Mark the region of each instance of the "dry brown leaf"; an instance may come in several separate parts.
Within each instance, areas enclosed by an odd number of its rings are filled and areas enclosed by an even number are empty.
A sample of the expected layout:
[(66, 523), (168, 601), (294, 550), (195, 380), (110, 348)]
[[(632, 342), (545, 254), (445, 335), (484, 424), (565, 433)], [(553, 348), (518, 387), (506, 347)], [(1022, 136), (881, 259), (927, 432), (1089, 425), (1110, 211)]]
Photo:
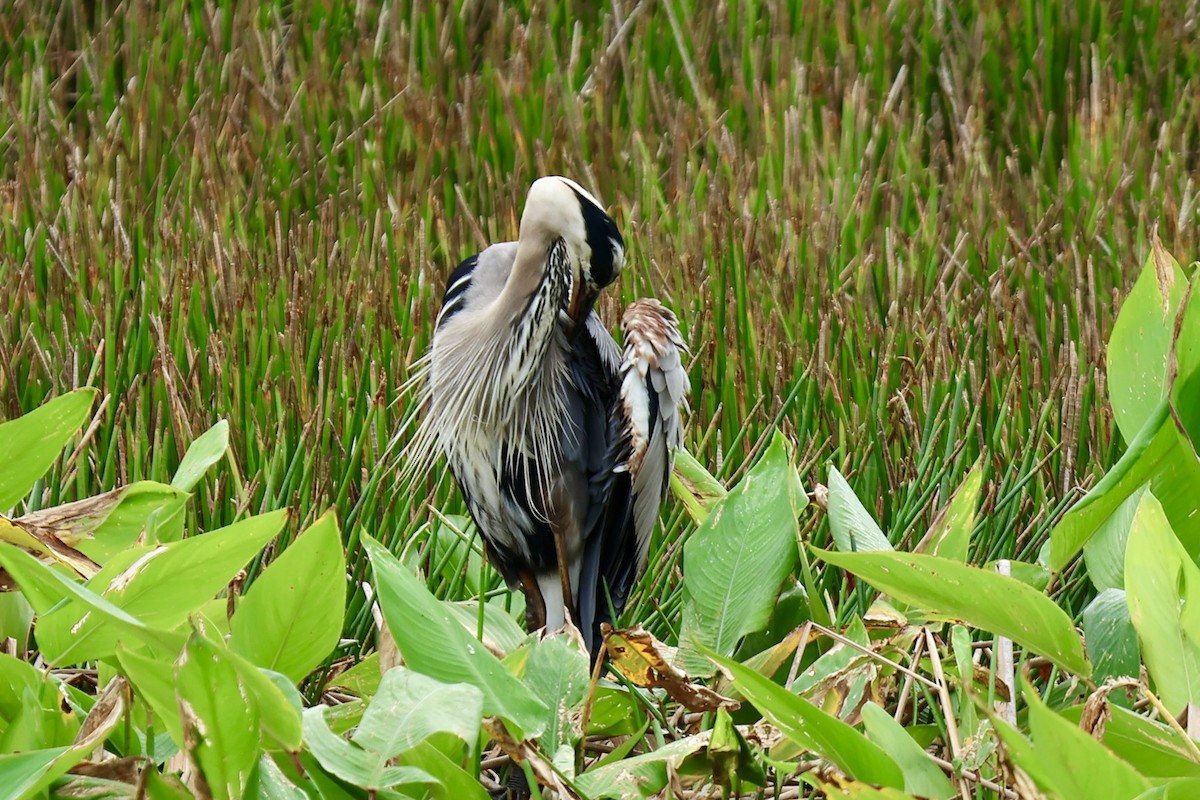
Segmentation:
[(534, 746), (527, 742), (514, 739), (497, 717), (486, 717), (483, 721), (483, 727), (496, 745), (517, 764), (528, 763), (540, 786), (554, 791), (561, 800), (581, 800), (580, 796), (564, 783), (554, 768), (540, 753)]
[(635, 684), (647, 688), (663, 688), (674, 699), (691, 711), (712, 711), (722, 707), (732, 711), (740, 707), (739, 702), (723, 696), (708, 687), (691, 682), (687, 674), (671, 663), (676, 650), (661, 643), (641, 627), (614, 630), (606, 623), (602, 623), (601, 630), (614, 667)]
[(1162, 243), (1159, 235), (1157, 222), (1151, 228), (1151, 249), (1161, 296), (1163, 301), (1163, 312), (1164, 318), (1170, 314), (1170, 291), (1175, 281), (1174, 260)]
[[(990, 682), (992, 673), (986, 668), (979, 664), (973, 664), (973, 682), (980, 687), (988, 687)], [(1003, 702), (1012, 702), (1011, 690), (1007, 683), (998, 677), (994, 682), (994, 689), (997, 700)]]
[(129, 487), (121, 487), (113, 490), (77, 501), (39, 510), (20, 517), (17, 521), (26, 526), (54, 532), (57, 537), (70, 546), (74, 546), (84, 539), (90, 539), (97, 528), (106, 520), (115, 506), (119, 504)]
[(1184, 727), (1187, 733), (1193, 740), (1200, 739), (1200, 705), (1193, 703), (1188, 703), (1185, 707), (1183, 716), (1186, 718), (1180, 720), (1181, 725)]
[(1112, 718), (1111, 707), (1107, 697), (1115, 690), (1132, 688), (1136, 690), (1140, 688), (1139, 682), (1132, 678), (1110, 679), (1088, 697), (1086, 701), (1080, 718), (1079, 727), (1094, 738), (1102, 741), (1106, 724)]
[(863, 621), (868, 630), (900, 630), (908, 626), (908, 617), (884, 600), (876, 600), (871, 606), (863, 617)]
[(1045, 796), (1038, 788), (1032, 778), (1012, 761), (1002, 740), (999, 740), (996, 751), (1000, 775), (999, 783), (1012, 789), (1021, 800), (1044, 800)]
[(130, 691), (128, 682), (124, 677), (116, 676), (103, 688), (81, 726), (74, 743), (74, 747), (90, 748), (99, 745), (124, 716), (126, 707), (126, 701)]
[(1103, 740), (1104, 732), (1107, 722), (1111, 717), (1111, 710), (1106, 691), (1101, 690), (1091, 694), (1084, 705), (1079, 724), (1080, 728), (1097, 740)]
[[(37, 556), (44, 561), (61, 563), (68, 566), (84, 579), (92, 578), (99, 570), (101, 566), (60, 538), (58, 530), (29, 522), (29, 516), (13, 519), (0, 515), (0, 541), (9, 542)], [(4, 582), (5, 591), (12, 589), (7, 588), (9, 581)]]
[(87, 761), (80, 762), (69, 770), (69, 774), (98, 778), (125, 783), (131, 785), (137, 786), (140, 780), (142, 764), (146, 763), (146, 758), (139, 756), (127, 756), (129, 757), (112, 758), (97, 762)]
[(379, 632), (377, 644), (377, 649), (379, 656), (379, 667), (381, 675), (385, 673), (392, 668), (403, 664), (403, 660), (393, 637), (385, 623), (379, 627)]
[(809, 493), (809, 498), (812, 503), (823, 511), (827, 511), (828, 507), (828, 503), (829, 489), (823, 484), (817, 482), (814, 487), (813, 491)]

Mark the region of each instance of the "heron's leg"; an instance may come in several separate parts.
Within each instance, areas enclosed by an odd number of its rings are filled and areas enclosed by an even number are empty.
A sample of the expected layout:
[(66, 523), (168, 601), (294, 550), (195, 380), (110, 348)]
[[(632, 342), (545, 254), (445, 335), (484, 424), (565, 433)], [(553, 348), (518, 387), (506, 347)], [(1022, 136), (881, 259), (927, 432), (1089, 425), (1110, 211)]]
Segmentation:
[(555, 548), (559, 575), (561, 583), (565, 619), (576, 625), (574, 617), (576, 613), (568, 560), (567, 538), (563, 526), (552, 523), (551, 526), (554, 534)]
[(526, 600), (526, 627), (528, 632), (533, 632), (545, 626), (546, 622), (546, 612), (545, 601), (535, 575), (531, 569), (523, 569), (518, 574), (520, 585)]

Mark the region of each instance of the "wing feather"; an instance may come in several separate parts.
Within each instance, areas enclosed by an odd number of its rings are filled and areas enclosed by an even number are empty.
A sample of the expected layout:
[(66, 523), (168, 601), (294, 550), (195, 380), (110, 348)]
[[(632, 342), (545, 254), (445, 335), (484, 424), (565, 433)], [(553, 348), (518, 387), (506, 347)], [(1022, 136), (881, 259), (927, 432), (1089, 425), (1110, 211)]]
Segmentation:
[(674, 453), (683, 443), (682, 415), (685, 410), (689, 381), (682, 364), (681, 352), (686, 350), (675, 316), (657, 300), (643, 299), (632, 303), (624, 315), (625, 354), (621, 370), (623, 375), (621, 396), (626, 418), (630, 451), (627, 462), (632, 482), (633, 507), (638, 557), (637, 572), (644, 567), (655, 522), (668, 488)]

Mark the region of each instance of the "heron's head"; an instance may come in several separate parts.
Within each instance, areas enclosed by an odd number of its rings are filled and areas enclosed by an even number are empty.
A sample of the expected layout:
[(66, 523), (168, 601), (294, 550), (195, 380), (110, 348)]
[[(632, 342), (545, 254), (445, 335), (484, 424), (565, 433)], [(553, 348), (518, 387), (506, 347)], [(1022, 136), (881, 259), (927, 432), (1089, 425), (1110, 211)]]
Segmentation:
[(614, 281), (624, 266), (624, 241), (613, 219), (608, 215), (595, 197), (573, 181), (558, 175), (537, 179), (530, 188), (520, 223), (520, 237), (544, 243), (548, 252), (556, 240), (563, 239), (571, 263), (572, 285), (566, 311), (577, 324), (587, 317), (601, 289)]

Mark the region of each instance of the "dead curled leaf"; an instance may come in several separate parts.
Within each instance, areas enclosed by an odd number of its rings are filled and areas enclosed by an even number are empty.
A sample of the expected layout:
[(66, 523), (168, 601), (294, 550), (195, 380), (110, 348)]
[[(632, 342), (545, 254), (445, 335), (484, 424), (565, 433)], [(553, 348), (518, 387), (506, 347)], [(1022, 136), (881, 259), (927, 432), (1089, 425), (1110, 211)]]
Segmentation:
[(828, 507), (828, 501), (829, 491), (826, 485), (817, 483), (812, 491), (809, 495), (810, 502), (812, 503), (823, 511), (827, 511)]
[(126, 707), (126, 699), (130, 693), (129, 683), (124, 677), (116, 676), (101, 691), (76, 736), (74, 744), (77, 747), (93, 747), (101, 743), (124, 716)]
[(100, 570), (100, 566), (68, 543), (72, 537), (62, 535), (63, 531), (30, 520), (38, 515), (30, 515), (20, 518), (10, 518), (0, 515), (0, 540), (13, 544), (35, 555), (44, 561), (56, 562), (67, 565), (81, 577), (87, 579), (92, 577)]
[(1105, 726), (1112, 716), (1109, 695), (1116, 690), (1125, 690), (1132, 689), (1136, 693), (1140, 686), (1138, 680), (1131, 678), (1108, 679), (1100, 688), (1089, 695), (1084, 706), (1079, 723), (1080, 728), (1099, 741), (1103, 741)]
[(125, 756), (127, 757), (110, 758), (100, 761), (84, 761), (77, 764), (69, 770), (69, 774), (98, 778), (137, 786), (140, 780), (142, 766), (148, 762), (144, 756)]
[(689, 676), (672, 663), (675, 649), (661, 643), (648, 632), (639, 627), (615, 630), (605, 622), (601, 628), (613, 666), (635, 684), (647, 688), (662, 688), (675, 700), (691, 711), (713, 711), (721, 707), (731, 711), (740, 707), (739, 702), (723, 696), (708, 687), (690, 681)]
[(540, 754), (535, 745), (528, 742), (515, 740), (497, 717), (486, 717), (483, 721), (483, 727), (493, 742), (517, 764), (528, 763), (541, 787), (555, 791), (559, 800), (581, 800), (580, 796), (575, 792), (561, 779), (553, 766)]
[(1176, 266), (1173, 258), (1163, 245), (1159, 235), (1157, 222), (1151, 228), (1151, 250), (1160, 291), (1164, 318), (1171, 314), (1170, 291), (1174, 283)]

